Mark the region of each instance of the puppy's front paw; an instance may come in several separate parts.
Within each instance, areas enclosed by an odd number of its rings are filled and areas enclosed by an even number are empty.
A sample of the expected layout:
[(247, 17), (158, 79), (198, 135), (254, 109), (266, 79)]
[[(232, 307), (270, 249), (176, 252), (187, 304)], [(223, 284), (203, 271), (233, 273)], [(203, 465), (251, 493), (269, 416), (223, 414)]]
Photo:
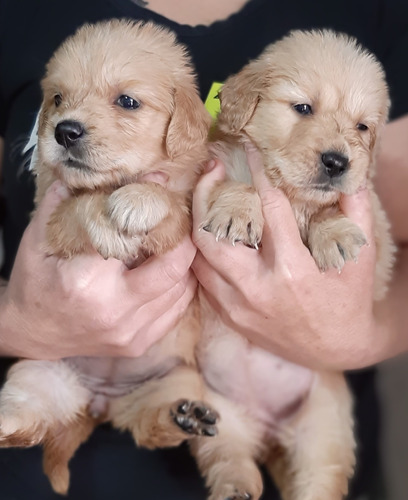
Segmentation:
[(241, 242), (247, 246), (258, 248), (261, 241), (264, 223), (263, 218), (261, 201), (258, 195), (253, 189), (243, 185), (233, 185), (222, 190), (217, 189), (211, 197), (215, 200), (209, 203), (209, 209), (205, 221), (201, 224), (201, 228), (214, 234), (217, 240), (221, 239), (225, 239), (234, 245), (237, 242)]
[(148, 232), (159, 224), (169, 213), (169, 204), (166, 196), (164, 196), (164, 189), (159, 186), (153, 188), (147, 184), (130, 184), (122, 187), (113, 192), (109, 197), (107, 201), (107, 215), (114, 226), (119, 232), (127, 234), (131, 236), (143, 234)]
[(311, 224), (309, 235), (309, 248), (320, 270), (324, 271), (332, 267), (336, 268), (340, 271), (343, 267), (346, 261), (352, 260), (356, 261), (361, 247), (367, 243), (366, 237), (359, 227), (345, 217), (327, 219), (317, 223)]
[(131, 236), (119, 231), (113, 227), (109, 220), (103, 217), (100, 217), (99, 224), (95, 224), (92, 220), (86, 220), (84, 223), (90, 241), (92, 246), (104, 259), (113, 258), (126, 262), (135, 260), (137, 258), (139, 249), (143, 240), (138, 236)]

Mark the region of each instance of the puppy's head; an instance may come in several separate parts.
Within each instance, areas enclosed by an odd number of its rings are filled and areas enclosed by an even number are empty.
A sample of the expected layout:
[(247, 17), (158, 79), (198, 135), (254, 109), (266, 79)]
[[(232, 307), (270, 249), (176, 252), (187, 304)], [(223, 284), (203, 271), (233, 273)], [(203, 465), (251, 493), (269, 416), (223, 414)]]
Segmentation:
[(295, 31), (266, 50), (261, 57), (248, 65), (238, 74), (227, 81), (220, 94), (222, 111), (219, 118), (219, 128), (226, 133), (236, 135), (247, 134), (263, 152), (269, 176), (289, 193), (305, 200), (320, 202), (332, 202), (342, 193), (354, 193), (364, 182), (371, 172), (378, 132), (387, 120), (389, 102), (388, 91), (382, 68), (372, 55), (358, 45), (355, 40), (343, 35), (328, 31), (315, 31), (307, 32)]
[(195, 148), (204, 146), (208, 132), (209, 118), (198, 95), (189, 58), (183, 46), (177, 44), (173, 34), (150, 23), (146, 24), (115, 20), (82, 27), (58, 49), (48, 64), (46, 75), (42, 82), (43, 100), (39, 123), (39, 161), (49, 167), (72, 188), (90, 188), (120, 185), (133, 181), (154, 169), (177, 168), (179, 158)]

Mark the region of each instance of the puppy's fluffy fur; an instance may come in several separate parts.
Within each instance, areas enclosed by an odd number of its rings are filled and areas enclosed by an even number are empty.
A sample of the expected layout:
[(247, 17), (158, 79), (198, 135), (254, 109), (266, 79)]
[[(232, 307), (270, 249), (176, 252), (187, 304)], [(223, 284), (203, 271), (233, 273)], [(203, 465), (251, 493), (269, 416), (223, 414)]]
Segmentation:
[[(177, 43), (173, 34), (152, 24), (143, 24), (124, 21), (112, 21), (83, 27), (60, 47), (50, 61), (42, 84), (44, 97), (39, 119), (36, 204), (40, 202), (52, 182), (60, 178), (72, 192), (72, 196), (61, 203), (52, 215), (47, 231), (49, 253), (67, 258), (96, 248), (105, 258), (114, 257), (133, 265), (150, 255), (158, 255), (175, 246), (190, 230), (190, 204), (191, 192), (203, 163), (208, 155), (206, 144), (210, 119), (197, 93), (192, 66), (184, 48)], [(166, 337), (149, 349), (147, 354), (136, 359), (112, 359), (78, 358), (55, 362), (25, 360), (13, 365), (0, 395), (0, 446), (30, 446), (40, 443), (44, 444), (44, 467), (55, 490), (63, 494), (69, 486), (68, 460), (100, 421), (111, 421), (117, 428), (130, 430), (139, 444), (150, 448), (175, 445), (195, 434), (214, 434), (216, 414), (199, 402), (202, 398), (202, 382), (195, 365), (194, 348), (197, 337), (196, 311), (193, 304), (186, 315)], [(148, 180), (152, 173), (168, 179), (164, 186)]]
[[(282, 189), (291, 202), (302, 238), (321, 270), (334, 267), (341, 270), (346, 260), (355, 260), (366, 239), (360, 228), (341, 213), (338, 200), (342, 193), (350, 194), (367, 184), (373, 201), (378, 259), (375, 291), (377, 300), (384, 296), (393, 261), (393, 248), (385, 215), (372, 188), (372, 179), (379, 133), (387, 118), (389, 99), (383, 70), (373, 56), (348, 37), (328, 31), (294, 32), (271, 46), (256, 60), (226, 82), (220, 94), (221, 109), (212, 150), (226, 165), (228, 179), (215, 187), (208, 200), (208, 214), (201, 227), (222, 239), (257, 247), (261, 241), (263, 220), (260, 198), (252, 187), (242, 140), (247, 135), (262, 152), (266, 174), (274, 187)], [(260, 498), (262, 482), (256, 463), (265, 463), (280, 487), (284, 500), (340, 500), (346, 492), (355, 461), (351, 398), (341, 373), (315, 373), (287, 362), (251, 345), (219, 320), (203, 298), (204, 320), (198, 361), (214, 394), (206, 400), (213, 403), (222, 416), (217, 437), (194, 446), (200, 467), (212, 491), (211, 500), (226, 498)]]

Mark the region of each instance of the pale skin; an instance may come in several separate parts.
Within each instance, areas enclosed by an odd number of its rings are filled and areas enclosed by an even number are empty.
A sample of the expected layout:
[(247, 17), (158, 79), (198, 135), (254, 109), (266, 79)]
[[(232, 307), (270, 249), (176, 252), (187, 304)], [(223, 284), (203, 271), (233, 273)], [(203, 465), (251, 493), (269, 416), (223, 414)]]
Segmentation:
[(221, 2), (217, 0), (196, 1), (188, 0), (131, 0), (138, 5), (144, 7), (181, 24), (185, 24), (193, 26), (200, 25), (209, 25), (218, 20), (225, 19), (235, 12), (238, 12), (249, 0), (224, 0)]
[(239, 245), (235, 247), (223, 242), (217, 242), (211, 234), (198, 229), (205, 212), (205, 201), (214, 183), (224, 176), (223, 166), (217, 162), (198, 184), (194, 199), (194, 228), (193, 239), (199, 250), (193, 268), (210, 301), (226, 322), (247, 336), (249, 340), (287, 359), (318, 369), (339, 370), (358, 369), (377, 363), (407, 350), (408, 340), (405, 329), (408, 322), (408, 253), (406, 245), (408, 239), (406, 190), (408, 174), (407, 157), (408, 116), (387, 125), (383, 138), (376, 182), (393, 227), (393, 234), (399, 250), (396, 268), (387, 299), (373, 306), (373, 276), (375, 261), (375, 247), (373, 243), (371, 209), (366, 189), (354, 195), (342, 197), (343, 212), (363, 229), (371, 243), (362, 249), (357, 263), (348, 262), (340, 275), (336, 270), (320, 273), (308, 251), (302, 242), (288, 201), (281, 192), (271, 187), (263, 173), (260, 157), (255, 148), (249, 148), (247, 153), (255, 184), (261, 196), (266, 224), (263, 235), (262, 248), (258, 251)]

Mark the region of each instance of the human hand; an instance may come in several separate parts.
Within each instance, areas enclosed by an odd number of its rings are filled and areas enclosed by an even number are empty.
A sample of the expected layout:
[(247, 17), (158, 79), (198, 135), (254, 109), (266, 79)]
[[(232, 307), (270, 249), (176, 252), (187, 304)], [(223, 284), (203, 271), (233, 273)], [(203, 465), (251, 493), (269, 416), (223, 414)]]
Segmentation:
[(259, 251), (240, 245), (234, 247), (223, 241), (217, 242), (212, 234), (198, 229), (206, 214), (206, 199), (214, 183), (222, 179), (224, 175), (223, 165), (218, 161), (213, 168), (200, 179), (193, 200), (193, 239), (199, 250), (192, 266), (208, 300), (227, 324), (243, 334), (252, 342), (289, 360), (317, 369), (345, 370), (369, 366), (378, 356), (381, 343), (374, 340), (373, 293), (376, 252), (373, 237), (373, 223), (370, 200), (367, 190), (362, 190), (352, 196), (343, 196), (341, 202), (342, 212), (363, 230), (370, 245), (362, 247), (357, 262), (347, 262), (340, 274), (335, 268), (322, 273), (318, 269), (308, 249), (303, 245), (289, 201), (282, 192), (272, 187), (263, 172), (262, 160), (258, 151), (252, 146), (247, 152), (254, 183), (262, 200), (265, 223), (262, 240), (262, 246)]
[(52, 359), (78, 355), (101, 356), (139, 356), (171, 329), (184, 312), (195, 294), (196, 280), (190, 269), (196, 250), (190, 239), (186, 238), (177, 248), (160, 257), (153, 257), (131, 271), (117, 259), (104, 260), (98, 253), (77, 256), (70, 261), (47, 255), (45, 251), (45, 229), (51, 213), (68, 194), (60, 182), (56, 182), (50, 188), (23, 236), (8, 286), (0, 299), (0, 353), (4, 355), (42, 359)]

